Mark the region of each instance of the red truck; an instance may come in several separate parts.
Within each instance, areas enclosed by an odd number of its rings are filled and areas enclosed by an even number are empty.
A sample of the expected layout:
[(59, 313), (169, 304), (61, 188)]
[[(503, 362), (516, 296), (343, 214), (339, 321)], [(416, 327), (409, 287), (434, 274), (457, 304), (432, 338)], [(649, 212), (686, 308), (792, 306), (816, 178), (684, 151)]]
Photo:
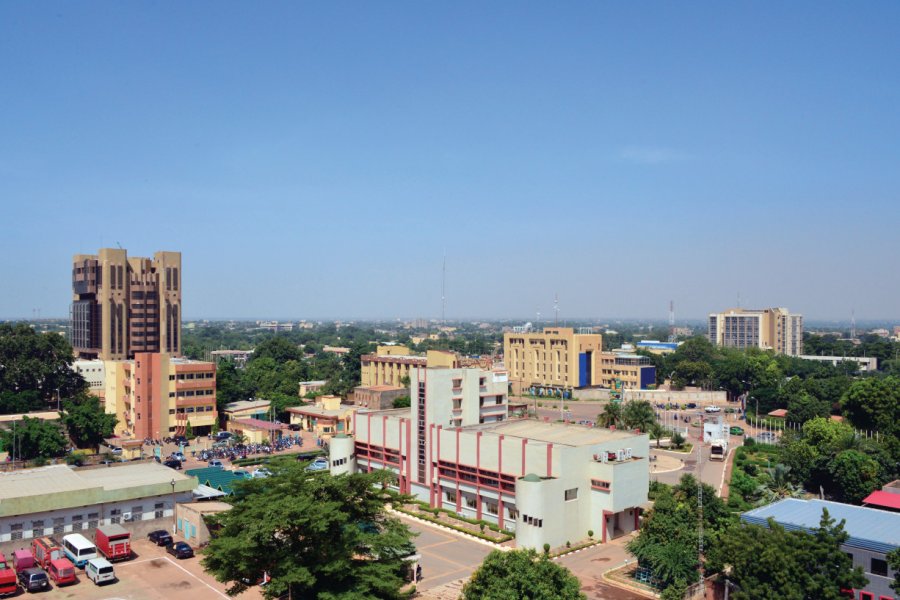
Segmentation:
[(49, 578), (55, 582), (57, 586), (60, 586), (77, 582), (76, 569), (73, 563), (66, 557), (51, 560), (47, 570)]
[(98, 550), (108, 561), (127, 560), (132, 557), (132, 551), (130, 545), (130, 540), (131, 534), (120, 525), (115, 524), (97, 527), (95, 534), (95, 544)]
[(35, 562), (34, 557), (30, 550), (26, 549), (21, 549), (13, 551), (13, 567), (17, 574), (27, 569), (34, 567), (36, 563)]
[(45, 570), (49, 569), (51, 561), (66, 557), (64, 551), (57, 541), (51, 537), (35, 538), (32, 542), (32, 553), (37, 564)]
[(6, 561), (4, 555), (0, 552), (0, 596), (14, 595), (17, 591), (17, 579), (15, 571)]

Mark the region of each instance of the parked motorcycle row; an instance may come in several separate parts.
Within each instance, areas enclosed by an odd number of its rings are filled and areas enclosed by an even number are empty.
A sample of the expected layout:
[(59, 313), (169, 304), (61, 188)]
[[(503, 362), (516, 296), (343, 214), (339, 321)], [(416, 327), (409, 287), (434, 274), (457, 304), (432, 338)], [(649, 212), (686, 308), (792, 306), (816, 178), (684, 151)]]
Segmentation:
[(208, 461), (214, 459), (221, 459), (234, 460), (240, 458), (246, 458), (251, 455), (260, 454), (271, 454), (278, 451), (287, 450), (296, 447), (302, 447), (304, 441), (299, 436), (291, 437), (286, 436), (280, 439), (274, 444), (243, 444), (201, 451), (195, 455), (202, 461)]

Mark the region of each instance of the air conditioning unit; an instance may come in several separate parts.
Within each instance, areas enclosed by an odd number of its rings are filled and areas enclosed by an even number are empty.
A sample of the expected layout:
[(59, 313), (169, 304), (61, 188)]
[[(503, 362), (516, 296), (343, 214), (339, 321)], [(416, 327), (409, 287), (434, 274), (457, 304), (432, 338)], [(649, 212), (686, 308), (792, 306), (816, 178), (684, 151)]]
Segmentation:
[(632, 448), (626, 448), (625, 451), (625, 458), (627, 459), (631, 459), (632, 457)]
[(616, 453), (617, 461), (622, 462), (620, 461), (624, 461), (625, 457), (625, 451), (620, 449)]
[(130, 512), (123, 512), (121, 516), (123, 521), (131, 521), (132, 519), (132, 513)]
[(601, 462), (603, 463), (607, 463), (608, 461), (608, 453), (605, 451), (601, 453)]

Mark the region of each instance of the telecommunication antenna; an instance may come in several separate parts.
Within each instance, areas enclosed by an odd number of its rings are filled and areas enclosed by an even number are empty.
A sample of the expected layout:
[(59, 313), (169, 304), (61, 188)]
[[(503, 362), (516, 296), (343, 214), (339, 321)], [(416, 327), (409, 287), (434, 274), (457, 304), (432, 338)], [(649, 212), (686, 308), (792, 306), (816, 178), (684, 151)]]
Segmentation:
[(446, 272), (446, 251), (443, 255), (442, 272), (441, 295), (441, 324), (444, 325), (445, 323), (445, 294)]
[(554, 301), (555, 321), (555, 326), (559, 327), (558, 326), (559, 309), (558, 300), (558, 292), (557, 294), (556, 292)]
[(674, 301), (670, 299), (669, 310), (669, 326), (670, 332), (668, 342), (673, 343), (677, 341), (677, 337), (675, 331), (675, 322)]

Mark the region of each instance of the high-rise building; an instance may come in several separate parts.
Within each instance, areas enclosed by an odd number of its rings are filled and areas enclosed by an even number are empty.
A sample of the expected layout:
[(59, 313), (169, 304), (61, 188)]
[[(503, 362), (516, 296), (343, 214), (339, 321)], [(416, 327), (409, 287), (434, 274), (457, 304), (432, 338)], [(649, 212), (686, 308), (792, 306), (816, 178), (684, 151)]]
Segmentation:
[(596, 356), (602, 349), (602, 336), (591, 332), (589, 328), (579, 332), (567, 327), (544, 328), (542, 332), (510, 332), (504, 334), (504, 359), (514, 391), (518, 393), (530, 388), (560, 389), (564, 390), (599, 385), (600, 378), (595, 367)]
[(178, 356), (181, 352), (181, 252), (157, 252), (152, 259), (139, 257), (128, 257), (126, 250), (105, 248), (96, 255), (74, 255), (72, 275), (73, 299), (71, 310), (71, 342), (77, 357), (90, 359), (117, 360), (131, 359), (139, 352), (162, 352)]
[(749, 309), (733, 308), (723, 312), (709, 314), (708, 338), (712, 344), (726, 347), (741, 348), (755, 347), (765, 350), (773, 350), (777, 353), (795, 356), (802, 354), (803, 348), (803, 315), (791, 313), (785, 308)]

